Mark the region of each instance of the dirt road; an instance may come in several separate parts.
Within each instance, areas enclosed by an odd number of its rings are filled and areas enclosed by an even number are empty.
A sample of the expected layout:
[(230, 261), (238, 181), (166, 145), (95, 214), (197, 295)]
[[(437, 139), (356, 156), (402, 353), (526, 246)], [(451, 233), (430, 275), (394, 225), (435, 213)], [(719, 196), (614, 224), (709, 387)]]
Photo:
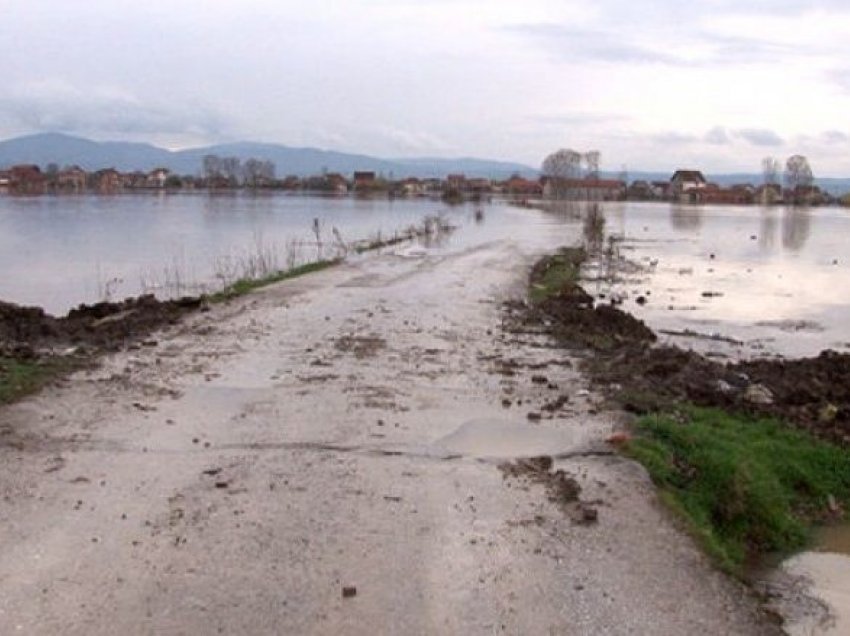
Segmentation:
[[(522, 296), (528, 267), (541, 247), (506, 238), (463, 249), (432, 252), (409, 247), (286, 283), (187, 319), (134, 350), (110, 356), (98, 370), (77, 374), (63, 385), (0, 412), (0, 634), (748, 634), (773, 633), (757, 616), (754, 601), (737, 585), (718, 575), (661, 511), (640, 468), (607, 452), (603, 440), (615, 428), (615, 415), (595, 412), (595, 400), (563, 354), (541, 336), (508, 334), (501, 330), (502, 300)], [(582, 504), (550, 500), (543, 480), (498, 466), (518, 456), (559, 455), (548, 475), (560, 468), (577, 481)]]

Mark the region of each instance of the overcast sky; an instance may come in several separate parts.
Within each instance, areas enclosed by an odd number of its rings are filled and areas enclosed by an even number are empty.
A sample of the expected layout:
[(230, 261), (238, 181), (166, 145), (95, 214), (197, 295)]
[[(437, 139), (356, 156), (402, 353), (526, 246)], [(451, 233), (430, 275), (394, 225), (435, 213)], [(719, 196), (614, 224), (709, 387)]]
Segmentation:
[(41, 131), (58, 131), (101, 139), (148, 141), (174, 149), (223, 141), (252, 140), (366, 153), (382, 156), (471, 156), (520, 161), (537, 167), (547, 153), (560, 147), (601, 150), (603, 170), (693, 167), (709, 171), (759, 171), (763, 156), (807, 155), (817, 176), (850, 176), (850, 4), (845, 0), (791, 2), (787, 0), (656, 0), (650, 4), (621, 0), (311, 0), (132, 0), (0, 0), (0, 57), (4, 79), (0, 86), (0, 138)]

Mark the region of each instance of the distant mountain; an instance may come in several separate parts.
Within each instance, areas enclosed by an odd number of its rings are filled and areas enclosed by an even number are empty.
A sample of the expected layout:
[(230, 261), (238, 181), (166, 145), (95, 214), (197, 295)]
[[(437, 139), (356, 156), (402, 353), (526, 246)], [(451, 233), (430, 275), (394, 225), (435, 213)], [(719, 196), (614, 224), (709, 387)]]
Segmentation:
[(528, 166), (515, 163), (469, 158), (454, 159), (438, 158), (385, 159), (363, 155), (308, 148), (297, 148), (276, 144), (242, 142), (176, 151), (171, 151), (148, 144), (119, 142), (98, 142), (59, 133), (44, 133), (0, 141), (0, 168), (22, 163), (36, 164), (43, 168), (52, 162), (60, 166), (77, 165), (89, 171), (113, 166), (120, 171), (151, 170), (157, 167), (163, 167), (180, 174), (200, 174), (203, 155), (237, 156), (243, 160), (253, 157), (274, 162), (278, 176), (293, 174), (300, 176), (316, 175), (324, 171), (349, 174), (355, 171), (372, 171), (397, 178), (410, 176), (425, 177), (441, 177), (453, 172), (461, 172), (471, 177), (504, 178), (515, 172), (534, 177), (538, 171)]

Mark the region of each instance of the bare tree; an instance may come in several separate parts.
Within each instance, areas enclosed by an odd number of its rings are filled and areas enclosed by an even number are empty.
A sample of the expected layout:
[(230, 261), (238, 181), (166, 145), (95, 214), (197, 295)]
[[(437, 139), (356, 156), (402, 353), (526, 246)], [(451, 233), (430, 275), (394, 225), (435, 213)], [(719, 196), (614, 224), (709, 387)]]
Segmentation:
[(582, 154), (571, 149), (561, 149), (545, 157), (542, 166), (542, 175), (548, 178), (552, 186), (553, 194), (558, 198), (564, 198), (568, 190), (569, 180), (578, 179), (581, 175)]
[(583, 157), (586, 167), (585, 177), (588, 179), (599, 179), (599, 170), (601, 154), (598, 150), (592, 150), (585, 153)]
[(230, 185), (234, 187), (239, 185), (243, 175), (242, 171), (241, 160), (237, 157), (226, 157), (221, 160), (221, 170), (222, 174), (230, 183)]
[(763, 181), (765, 185), (775, 185), (779, 183), (778, 178), (780, 167), (779, 160), (773, 157), (765, 157), (762, 161), (762, 165)]
[(795, 202), (799, 202), (810, 194), (804, 191), (810, 189), (813, 184), (814, 179), (812, 170), (806, 157), (801, 155), (793, 155), (786, 160), (785, 179), (785, 185), (791, 196)]
[(221, 159), (216, 155), (210, 154), (204, 156), (202, 160), (202, 165), (203, 177), (208, 180), (220, 177), (221, 175)]

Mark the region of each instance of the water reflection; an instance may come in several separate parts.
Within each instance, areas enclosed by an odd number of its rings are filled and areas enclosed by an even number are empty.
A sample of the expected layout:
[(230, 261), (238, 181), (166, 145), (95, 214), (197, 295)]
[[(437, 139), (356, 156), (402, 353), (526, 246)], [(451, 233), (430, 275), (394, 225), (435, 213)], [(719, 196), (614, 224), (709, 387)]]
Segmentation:
[(601, 252), (603, 246), (605, 226), (606, 220), (601, 208), (598, 204), (594, 203), (589, 206), (584, 217), (583, 226), (583, 236), (586, 250), (591, 254), (597, 254)]
[(765, 207), (761, 211), (759, 235), (759, 245), (763, 251), (770, 251), (775, 245), (778, 226), (776, 212), (775, 208)]
[(811, 230), (811, 216), (810, 211), (806, 208), (793, 207), (785, 209), (782, 221), (782, 239), (783, 247), (790, 250), (795, 251), (801, 250), (805, 245), (809, 237)]
[(697, 230), (701, 227), (703, 219), (703, 214), (702, 209), (698, 206), (693, 206), (671, 205), (670, 212), (670, 219), (672, 228), (683, 231), (692, 231)]

